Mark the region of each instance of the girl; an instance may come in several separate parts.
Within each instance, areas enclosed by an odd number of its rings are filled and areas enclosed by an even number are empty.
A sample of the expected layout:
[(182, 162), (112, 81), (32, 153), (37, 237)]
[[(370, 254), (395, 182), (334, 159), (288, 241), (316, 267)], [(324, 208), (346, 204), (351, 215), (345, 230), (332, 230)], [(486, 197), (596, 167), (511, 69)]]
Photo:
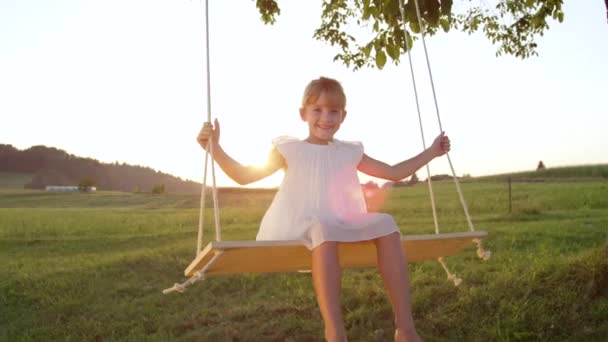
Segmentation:
[(333, 138), (346, 116), (346, 98), (342, 87), (338, 81), (322, 77), (311, 82), (305, 89), (299, 116), (308, 125), (309, 133), (305, 140), (288, 137), (282, 137), (275, 139), (266, 164), (262, 167), (243, 166), (228, 155), (219, 144), (220, 126), (216, 119), (214, 127), (209, 123), (205, 123), (196, 139), (203, 148), (207, 148), (209, 139), (213, 139), (214, 158), (223, 171), (236, 182), (243, 185), (262, 179), (281, 169), (285, 169), (285, 177), (270, 207), (264, 216), (256, 240), (302, 240), (312, 252), (312, 277), (318, 303), (325, 326), (325, 338), (329, 341), (346, 341), (346, 332), (340, 307), (341, 273), (338, 257), (338, 243), (368, 240), (374, 240), (377, 252), (378, 266), (394, 312), (396, 329), (394, 337), (396, 341), (419, 341), (412, 317), (407, 263), (403, 252), (399, 230), (393, 218), (387, 214), (367, 212), (356, 170), (372, 176), (395, 181), (404, 179), (435, 158), (444, 154), (450, 150), (450, 141), (443, 133), (438, 136), (430, 147), (416, 156), (392, 166), (371, 158), (365, 154), (361, 143), (341, 141)]

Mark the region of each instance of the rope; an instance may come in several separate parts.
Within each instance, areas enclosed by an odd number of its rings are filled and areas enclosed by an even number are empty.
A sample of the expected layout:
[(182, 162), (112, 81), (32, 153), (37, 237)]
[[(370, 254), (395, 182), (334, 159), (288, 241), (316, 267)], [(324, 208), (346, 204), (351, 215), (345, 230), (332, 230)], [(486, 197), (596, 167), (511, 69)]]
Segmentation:
[[(426, 63), (431, 85), (437, 120), (440, 132), (444, 132), (443, 131), (437, 97), (429, 57), (428, 51), (425, 40), (425, 33), (426, 29), (421, 17), (418, 0), (414, 0), (417, 18), (420, 29)], [(402, 27), (404, 35), (405, 46), (407, 51), (414, 90), (422, 139), (423, 143), (423, 148), (426, 149), (426, 147), (422, 125), (419, 103), (414, 74), (409, 44), (407, 37), (408, 35), (405, 23), (405, 14), (403, 2), (399, 1), (400, 10), (402, 19)], [(465, 200), (452, 162), (449, 153), (445, 153), (447, 158), (462, 208), (463, 208), (468, 225), (470, 231), (475, 232), (473, 223)], [(435, 226), (435, 233), (439, 233), (434, 197), (428, 164), (426, 164), (427, 176)], [(472, 240), (477, 244), (477, 255), (484, 260), (488, 260), (492, 252), (484, 250), (481, 239)], [(450, 274), (442, 258), (440, 261), (448, 273), (449, 278)]]
[(460, 278), (456, 275), (450, 272), (445, 262), (443, 257), (439, 257), (438, 260), (444, 269), (447, 275), (448, 280), (452, 281), (456, 287), (460, 285), (462, 283), (462, 279)]
[(204, 216), (205, 200), (206, 189), (207, 171), (208, 158), (209, 154), (206, 152), (205, 156), (204, 171), (203, 180), (203, 184), (201, 188), (201, 196), (199, 214), (198, 236), (197, 247), (197, 251), (195, 257), (199, 255), (202, 249), (203, 237)]
[(211, 123), (211, 84), (210, 77), (211, 73), (210, 66), (210, 60), (209, 27), (209, 11), (208, 0), (205, 0), (205, 23), (206, 45), (206, 68), (207, 74), (206, 72), (207, 92), (207, 121)]
[[(204, 215), (207, 174), (209, 156), (211, 156), (212, 190), (214, 210), (214, 215), (216, 238), (217, 242), (221, 240), (221, 230), (219, 218), (219, 204), (216, 183), (213, 139), (210, 139), (207, 145), (205, 157), (203, 182), (201, 192), (199, 215), (198, 235), (196, 256), (199, 255), (202, 249), (204, 230)], [(206, 46), (205, 50), (206, 56), (206, 65), (207, 105), (207, 122), (211, 122), (211, 81), (209, 31), (209, 11), (208, 0), (205, 0), (205, 26)]]
[[(421, 31), (421, 35), (427, 67), (428, 72), (431, 85), (432, 91), (436, 112), (437, 121), (439, 126), (440, 132), (443, 132), (439, 109), (432, 71), (429, 59), (429, 56), (425, 40), (425, 27), (423, 21), (422, 21), (418, 3), (418, 0), (414, 0), (415, 7), (418, 21)], [(475, 231), (462, 191), (452, 162), (448, 152), (446, 154), (453, 177), (459, 198), (465, 214), (470, 231)], [(402, 14), (403, 16), (403, 9)]]
[(223, 254), (223, 251), (218, 251), (212, 258), (202, 269), (198, 271), (190, 278), (184, 282), (180, 284), (181, 283), (176, 283), (170, 288), (163, 290), (163, 294), (168, 294), (175, 291), (181, 293), (185, 291), (187, 287), (202, 279), (203, 281), (205, 278), (205, 273), (210, 266)]
[[(407, 53), (412, 80), (416, 106), (417, 109), (419, 125), (423, 148), (423, 150), (426, 150), (426, 145), (419, 103), (419, 99), (417, 89), (413, 67), (413, 64), (411, 56), (407, 30), (405, 24), (405, 14), (403, 4), (400, 0), (399, 3), (402, 20), (405, 45)], [(435, 202), (429, 164), (426, 164), (427, 179), (434, 222), (435, 229), (435, 233), (439, 235), (439, 228)]]
[(212, 173), (212, 186), (213, 194), (214, 214), (216, 241), (221, 241), (221, 230), (219, 216), (219, 205), (217, 188), (216, 184), (215, 167), (215, 162), (213, 156), (214, 146), (211, 138), (209, 145), (211, 155), (212, 165), (211, 169)]

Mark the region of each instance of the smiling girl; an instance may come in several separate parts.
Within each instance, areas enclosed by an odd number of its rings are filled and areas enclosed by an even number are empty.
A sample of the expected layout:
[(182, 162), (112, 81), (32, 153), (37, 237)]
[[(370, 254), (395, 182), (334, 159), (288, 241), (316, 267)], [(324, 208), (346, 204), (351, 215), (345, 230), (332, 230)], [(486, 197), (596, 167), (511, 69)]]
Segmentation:
[(401, 242), (400, 232), (394, 220), (390, 215), (382, 213), (368, 213), (358, 177), (357, 171), (376, 177), (396, 181), (404, 179), (435, 158), (444, 154), (450, 150), (450, 139), (442, 133), (436, 138), (431, 146), (414, 157), (392, 165), (373, 159), (364, 153), (363, 145), (359, 142), (342, 141), (334, 138), (346, 116), (346, 97), (339, 81), (323, 77), (309, 83), (305, 90), (299, 116), (308, 126), (309, 133), (306, 138), (280, 137), (274, 140), (267, 163), (263, 167), (244, 166), (230, 157), (219, 145), (220, 125), (216, 119), (214, 126), (206, 122), (196, 139), (203, 148), (207, 148), (209, 139), (213, 139), (214, 159), (225, 173), (239, 184), (244, 185), (265, 178), (280, 169), (285, 169), (285, 176), (269, 208), (263, 217), (256, 240), (301, 240), (312, 252), (312, 276), (318, 304), (325, 324), (324, 337), (329, 341), (346, 341), (346, 333), (340, 305), (341, 275), (338, 252), (338, 244), (358, 241), (371, 240), (376, 245), (378, 266), (394, 312), (395, 341), (419, 341), (412, 315), (407, 264)]

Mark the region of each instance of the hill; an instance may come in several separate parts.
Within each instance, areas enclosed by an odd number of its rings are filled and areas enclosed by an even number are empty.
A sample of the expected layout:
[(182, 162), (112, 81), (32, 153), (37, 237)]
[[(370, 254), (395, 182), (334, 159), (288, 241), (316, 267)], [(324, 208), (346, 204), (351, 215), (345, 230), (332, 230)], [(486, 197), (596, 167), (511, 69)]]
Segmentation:
[[(473, 177), (468, 175), (457, 178), (461, 181), (467, 182), (471, 181), (475, 182), (479, 181), (490, 182), (504, 182), (510, 179), (513, 182), (574, 182), (597, 181), (608, 181), (608, 164), (594, 164), (590, 165), (580, 165), (560, 166), (536, 170), (522, 171)], [(426, 179), (419, 179), (415, 173), (412, 178), (406, 180), (395, 182), (387, 182), (382, 185), (383, 188), (388, 188), (410, 186), (426, 181)], [(446, 174), (431, 175), (432, 182), (453, 181), (452, 175)], [(372, 188), (377, 184), (373, 182), (363, 185)]]
[(503, 181), (510, 178), (514, 181), (529, 181), (533, 182), (538, 181), (603, 181), (608, 180), (608, 164), (596, 164), (594, 165), (585, 165), (565, 166), (549, 168), (535, 171), (525, 171), (502, 174), (476, 177), (476, 180), (495, 181)]
[(20, 150), (10, 145), (0, 144), (0, 171), (3, 175), (0, 187), (10, 188), (21, 187), (32, 189), (43, 189), (48, 185), (78, 185), (83, 182), (87, 182), (102, 190), (136, 192), (149, 192), (155, 187), (164, 187), (164, 192), (181, 193), (196, 193), (200, 191), (200, 184), (142, 166), (114, 163), (103, 163), (95, 159), (79, 157), (56, 148), (43, 146), (34, 146), (24, 150)]

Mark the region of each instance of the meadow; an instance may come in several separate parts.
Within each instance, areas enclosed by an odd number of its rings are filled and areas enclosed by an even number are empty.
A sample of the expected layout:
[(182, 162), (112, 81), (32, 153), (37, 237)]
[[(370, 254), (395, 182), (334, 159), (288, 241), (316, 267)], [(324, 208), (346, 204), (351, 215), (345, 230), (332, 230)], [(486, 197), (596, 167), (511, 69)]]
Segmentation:
[[(195, 256), (199, 195), (189, 195), (100, 192), (94, 193), (52, 193), (13, 189), (0, 190), (0, 341), (92, 340), (231, 341), (322, 341), (322, 324), (308, 273), (257, 274), (210, 277), (181, 294), (162, 295), (162, 290), (184, 280), (183, 270)], [(477, 258), (473, 247), (447, 259), (449, 267), (465, 281), (458, 288), (448, 281), (439, 263), (431, 261), (408, 265), (412, 283), (413, 311), (419, 334), (427, 341), (607, 341), (608, 330), (608, 180), (585, 181), (521, 182), (512, 183), (512, 209), (509, 213), (507, 183), (498, 178), (461, 184), (476, 228), (490, 233), (484, 244), (494, 255), (487, 262)], [(348, 333), (351, 341), (390, 341), (392, 334), (392, 312), (380, 279), (375, 269), (344, 270), (342, 300)], [(220, 191), (222, 239), (254, 239), (261, 216), (272, 198), (273, 191)], [(434, 229), (426, 185), (389, 189), (382, 209), (395, 217), (404, 234), (433, 233)], [(468, 231), (452, 182), (438, 182), (434, 184), (441, 232)], [(205, 240), (213, 239), (212, 210), (208, 207)]]

